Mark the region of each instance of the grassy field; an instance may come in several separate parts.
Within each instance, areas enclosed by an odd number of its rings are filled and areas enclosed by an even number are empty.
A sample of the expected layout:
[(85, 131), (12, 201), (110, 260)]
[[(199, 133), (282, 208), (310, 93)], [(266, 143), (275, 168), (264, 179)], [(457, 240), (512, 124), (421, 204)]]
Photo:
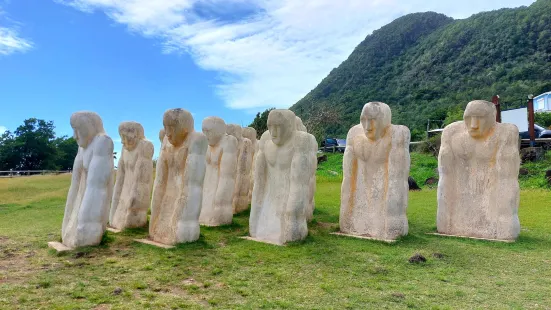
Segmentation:
[[(435, 231), (436, 191), (429, 189), (411, 193), (408, 212), (410, 235), (391, 245), (371, 241), (339, 237), (328, 234), (338, 229), (340, 183), (331, 181), (321, 171), (317, 190), (315, 220), (309, 226), (309, 236), (305, 241), (279, 247), (249, 241), (238, 238), (247, 234), (248, 214), (238, 215), (231, 226), (216, 228), (202, 228), (202, 236), (198, 242), (167, 250), (136, 243), (132, 239), (147, 236), (146, 230), (132, 230), (115, 235), (108, 232), (101, 246), (83, 249), (59, 255), (47, 247), (46, 242), (59, 240), (65, 198), (70, 180), (69, 175), (0, 179), (0, 309), (75, 309), (210, 308), (292, 308), (315, 309), (371, 308), (464, 309), (482, 308), (501, 309), (551, 309), (551, 193), (547, 190), (523, 190), (521, 196), (520, 217), (523, 228), (518, 243), (510, 244), (436, 237), (425, 233)], [(411, 264), (407, 259), (418, 252), (427, 258), (427, 263)]]

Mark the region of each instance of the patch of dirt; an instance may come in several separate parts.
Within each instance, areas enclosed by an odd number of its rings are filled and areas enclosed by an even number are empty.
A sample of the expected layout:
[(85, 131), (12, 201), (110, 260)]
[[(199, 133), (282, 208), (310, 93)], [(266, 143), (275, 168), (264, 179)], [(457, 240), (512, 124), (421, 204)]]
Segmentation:
[(322, 222), (317, 222), (317, 225), (323, 228), (332, 228), (337, 226), (337, 224), (336, 223)]
[(447, 256), (441, 253), (433, 253), (432, 256), (437, 259), (443, 259)]
[(111, 306), (106, 304), (101, 304), (92, 309), (97, 310), (107, 310), (111, 309)]
[[(27, 279), (32, 274), (36, 272), (36, 271), (30, 263), (28, 259), (36, 254), (31, 250), (22, 250), (15, 242), (11, 241), (8, 237), (0, 236), (0, 283), (20, 283)], [(35, 268), (40, 269), (42, 268)]]
[(404, 297), (406, 296), (402, 293), (396, 292), (397, 293), (392, 293), (391, 296), (395, 298), (402, 299), (406, 298)]
[(418, 253), (417, 253), (408, 259), (409, 263), (423, 263), (427, 261), (427, 259), (422, 255)]

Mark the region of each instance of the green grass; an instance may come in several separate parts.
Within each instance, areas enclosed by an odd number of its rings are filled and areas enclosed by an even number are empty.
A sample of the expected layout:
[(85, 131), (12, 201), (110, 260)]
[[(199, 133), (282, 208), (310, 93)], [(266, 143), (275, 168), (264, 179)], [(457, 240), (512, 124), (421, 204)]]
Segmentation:
[[(312, 309), (375, 309), (388, 308), (407, 309), (467, 309), (480, 308), (503, 309), (547, 309), (551, 303), (551, 229), (550, 210), (551, 192), (542, 190), (523, 190), (521, 194), (520, 219), (523, 228), (518, 242), (511, 244), (437, 237), (425, 234), (435, 230), (436, 194), (434, 190), (411, 192), (408, 213), (410, 234), (392, 245), (371, 241), (329, 235), (338, 228), (340, 182), (319, 182), (317, 186), (315, 219), (310, 225), (307, 240), (280, 247), (239, 239), (247, 233), (248, 213), (237, 215), (232, 225), (216, 228), (203, 228), (199, 242), (179, 245), (171, 251), (133, 242), (134, 238), (146, 237), (146, 229), (135, 229), (115, 235), (108, 232), (102, 246), (90, 247), (59, 255), (47, 248), (46, 241), (59, 240), (65, 197), (71, 179), (63, 175), (0, 180), (0, 309), (108, 309), (177, 308)], [(423, 254), (429, 260), (423, 264), (410, 264), (407, 259), (415, 253)], [(443, 259), (433, 258), (432, 253), (445, 254)]]

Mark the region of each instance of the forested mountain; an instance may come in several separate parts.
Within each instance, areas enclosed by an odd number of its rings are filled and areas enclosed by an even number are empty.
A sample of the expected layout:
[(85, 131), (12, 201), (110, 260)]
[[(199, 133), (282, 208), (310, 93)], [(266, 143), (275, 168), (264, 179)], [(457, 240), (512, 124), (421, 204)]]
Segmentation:
[(513, 9), (504, 9), (476, 14), (467, 19), (457, 20), (432, 12), (411, 14), (402, 17), (374, 32), (358, 45), (346, 61), (336, 68), (314, 89), (290, 108), (305, 120), (324, 109), (334, 109), (343, 120), (325, 128), (329, 135), (345, 136), (351, 126), (358, 123), (362, 106), (369, 101), (381, 101), (391, 105), (393, 112), (393, 123), (407, 125), (412, 131), (412, 136), (422, 137), (428, 119), (445, 119), (448, 110), (457, 110), (458, 106), (464, 107), (472, 99), (490, 99), (498, 93), (504, 102), (518, 105), (529, 94), (537, 94), (551, 90), (551, 0), (539, 0), (530, 6)]

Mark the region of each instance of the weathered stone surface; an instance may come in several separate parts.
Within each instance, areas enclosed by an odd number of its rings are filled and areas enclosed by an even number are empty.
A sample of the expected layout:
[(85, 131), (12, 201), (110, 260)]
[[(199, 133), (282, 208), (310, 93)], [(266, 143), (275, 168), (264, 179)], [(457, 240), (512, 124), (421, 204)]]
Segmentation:
[(49, 247), (54, 249), (58, 252), (62, 252), (71, 251), (75, 249), (70, 247), (69, 247), (59, 242), (49, 242), (47, 243)]
[(150, 140), (145, 139), (143, 126), (136, 122), (124, 122), (119, 125), (119, 132), (123, 146), (122, 152), (119, 160), (114, 191), (111, 205), (110, 220), (110, 226), (119, 230), (131, 228), (143, 227), (147, 225), (147, 212), (149, 208), (151, 196), (151, 191), (153, 180), (153, 163), (152, 159), (154, 151), (153, 145)]
[(197, 240), (200, 234), (199, 218), (202, 204), (203, 185), (206, 167), (207, 140), (204, 134), (194, 131), (194, 121), (191, 113), (183, 109), (172, 109), (164, 112), (163, 121), (166, 134), (157, 164), (151, 204), (151, 213), (149, 231), (151, 240), (157, 242), (168, 245), (173, 245), (177, 243), (190, 242)]
[(250, 184), (248, 196), (248, 202), (250, 203), (252, 199), (252, 193), (254, 185), (254, 179), (253, 175), (255, 157), (258, 150), (258, 147), (257, 132), (254, 128), (250, 127), (244, 127), (243, 130), (243, 137), (250, 140), (252, 145), (253, 154), (252, 155), (252, 159), (250, 165), (251, 165), (250, 172)]
[(440, 234), (500, 240), (515, 240), (520, 232), (520, 225), (518, 216), (519, 194), (518, 174), (520, 162), (518, 144), (518, 128), (511, 124), (501, 124), (495, 122), (496, 109), (491, 102), (478, 100), (469, 103), (464, 114), (464, 121), (455, 122), (444, 129), (442, 137), (442, 144), (439, 155), (439, 170), (437, 228)]
[(232, 224), (233, 212), (232, 202), (237, 170), (238, 143), (236, 138), (226, 134), (226, 124), (220, 117), (208, 117), (203, 120), (202, 127), (202, 131), (206, 136), (209, 144), (206, 155), (206, 171), (203, 189), (202, 206), (199, 220), (200, 224), (208, 226), (215, 226)]
[[(307, 221), (311, 221), (313, 219), (313, 215), (315, 207), (315, 199), (314, 199), (316, 188), (316, 181), (317, 159), (317, 151), (312, 160), (315, 164), (310, 172), (311, 177), (309, 183), (309, 203), (306, 215)], [(307, 132), (307, 130), (302, 121), (300, 117), (296, 116), (296, 131)], [(315, 142), (315, 136), (311, 135)], [(317, 141), (315, 146), (317, 150)]]
[(62, 227), (62, 241), (65, 246), (72, 248), (95, 245), (100, 243), (109, 219), (109, 210), (113, 187), (113, 143), (110, 137), (106, 135), (101, 118), (95, 112), (76, 112), (71, 117), (70, 123), (74, 131), (74, 137), (79, 146), (73, 167), (71, 185), (68, 193)]
[(361, 115), (361, 123), (351, 128), (347, 136), (347, 144), (343, 160), (343, 181), (341, 189), (340, 228), (345, 234), (363, 235), (383, 240), (393, 240), (408, 233), (408, 223), (406, 213), (408, 198), (408, 179), (410, 167), (409, 145), (410, 137), (409, 129), (405, 126), (391, 125), (391, 110), (386, 104), (378, 102), (370, 102), (364, 106)]
[(237, 171), (233, 195), (233, 210), (234, 214), (247, 210), (249, 206), (249, 200), (248, 196), (250, 185), (250, 181), (252, 165), (253, 145), (249, 139), (244, 138), (242, 134), (243, 130), (241, 126), (236, 124), (227, 124), (227, 134), (235, 137), (238, 142), (238, 148)]
[(259, 143), (259, 150), (256, 157), (254, 174), (255, 184), (253, 192), (249, 231), (252, 238), (280, 244), (305, 238), (308, 232), (307, 228), (306, 213), (309, 202), (309, 191), (310, 171), (315, 164), (316, 142), (312, 135), (296, 130), (295, 115), (291, 110), (272, 110), (268, 117), (268, 130), (262, 136)]

